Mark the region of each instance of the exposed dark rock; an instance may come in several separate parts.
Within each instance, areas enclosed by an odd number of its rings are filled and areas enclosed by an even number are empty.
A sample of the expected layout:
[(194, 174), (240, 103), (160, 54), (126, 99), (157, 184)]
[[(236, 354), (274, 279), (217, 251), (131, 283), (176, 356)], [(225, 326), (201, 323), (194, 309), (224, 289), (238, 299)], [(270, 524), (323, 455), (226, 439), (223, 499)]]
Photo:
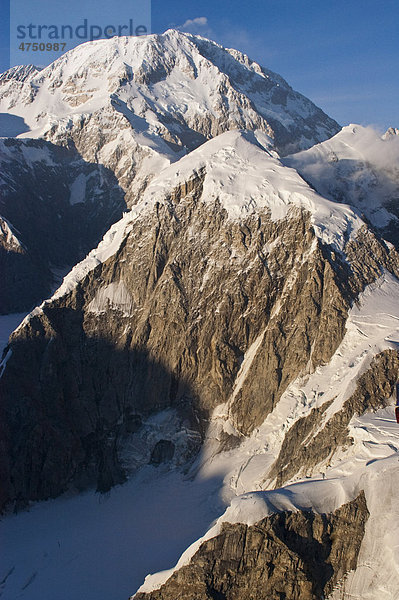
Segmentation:
[(355, 500), (344, 505), (331, 514), (320, 515), (309, 512), (284, 512), (273, 514), (252, 526), (224, 523), (220, 534), (202, 543), (188, 565), (182, 567), (173, 574), (160, 589), (148, 593), (138, 593), (133, 596), (134, 600), (278, 600), (285, 598), (292, 600), (319, 600), (327, 596), (348, 571), (356, 568), (358, 555), (364, 534), (365, 525), (369, 515), (363, 491)]
[(126, 206), (123, 192), (113, 174), (107, 169), (97, 164), (91, 164), (83, 160), (75, 150), (56, 146), (43, 140), (4, 139), (0, 143), (1, 172), (0, 177), (0, 213), (13, 227), (21, 246), (4, 247), (5, 237), (0, 228), (0, 271), (2, 283), (0, 294), (0, 314), (31, 309), (36, 303), (49, 296), (56, 280), (51, 268), (72, 267), (97, 245), (110, 226), (121, 217)]
[(164, 440), (162, 439), (157, 442), (152, 452), (151, 456), (150, 463), (155, 465), (159, 465), (162, 463), (171, 461), (174, 455), (175, 447), (173, 443), (169, 440)]

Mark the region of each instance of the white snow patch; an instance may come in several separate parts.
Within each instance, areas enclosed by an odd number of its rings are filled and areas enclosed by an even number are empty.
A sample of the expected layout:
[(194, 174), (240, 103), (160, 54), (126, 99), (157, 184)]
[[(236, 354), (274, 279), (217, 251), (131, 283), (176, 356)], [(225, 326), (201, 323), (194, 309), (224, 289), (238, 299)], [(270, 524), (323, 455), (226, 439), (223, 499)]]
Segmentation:
[(94, 298), (87, 307), (88, 311), (93, 313), (100, 314), (107, 312), (109, 310), (117, 310), (123, 313), (124, 316), (130, 316), (132, 311), (132, 298), (122, 281), (118, 282), (114, 282), (104, 287), (98, 289)]
[(55, 164), (51, 158), (48, 149), (42, 148), (37, 148), (23, 144), (21, 147), (24, 158), (27, 164), (32, 164), (33, 162), (37, 162), (44, 161), (47, 166), (55, 166)]
[(244, 358), (239, 371), (236, 378), (233, 392), (231, 396), (230, 402), (234, 402), (233, 401), (239, 392), (246, 378), (247, 378), (248, 372), (251, 366), (259, 348), (261, 346), (266, 330), (263, 330), (258, 336), (245, 353)]

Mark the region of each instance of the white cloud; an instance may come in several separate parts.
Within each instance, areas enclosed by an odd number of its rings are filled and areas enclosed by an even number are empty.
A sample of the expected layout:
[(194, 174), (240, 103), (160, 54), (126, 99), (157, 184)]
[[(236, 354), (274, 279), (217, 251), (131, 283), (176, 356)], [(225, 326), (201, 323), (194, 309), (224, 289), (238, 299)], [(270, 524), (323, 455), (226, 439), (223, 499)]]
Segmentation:
[(209, 26), (207, 17), (202, 16), (191, 19), (187, 19), (183, 24), (176, 27), (179, 30), (185, 32), (194, 34), (198, 34), (212, 39), (214, 37), (214, 33), (211, 27)]
[(198, 18), (191, 19), (187, 19), (184, 24), (178, 27), (182, 29), (185, 28), (199, 27), (198, 26), (202, 27), (208, 25), (208, 21), (207, 17), (196, 17)]

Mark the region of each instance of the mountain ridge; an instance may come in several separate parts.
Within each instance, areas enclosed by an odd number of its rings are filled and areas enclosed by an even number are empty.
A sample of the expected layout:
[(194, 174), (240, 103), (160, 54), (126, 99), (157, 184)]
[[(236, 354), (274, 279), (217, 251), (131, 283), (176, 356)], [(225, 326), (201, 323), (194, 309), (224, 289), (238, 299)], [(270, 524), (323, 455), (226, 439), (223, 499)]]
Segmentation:
[[(37, 199), (29, 197), (29, 189), (38, 189), (37, 175), (47, 163), (45, 178), (53, 178), (44, 142), (54, 155), (58, 145), (77, 155), (87, 166), (96, 164), (106, 169), (107, 176), (113, 179), (128, 208), (137, 203), (154, 175), (206, 141), (230, 129), (260, 129), (275, 138), (274, 146), (306, 147), (337, 132), (340, 127), (305, 98), (296, 92), (279, 76), (263, 68), (238, 51), (226, 50), (219, 45), (203, 38), (171, 30), (162, 35), (152, 35), (141, 38), (116, 38), (85, 43), (73, 49), (40, 71), (31, 65), (11, 68), (0, 76), (0, 134), (10, 135), (13, 131), (21, 152), (14, 154), (15, 164), (3, 164), (9, 173), (0, 210), (1, 215), (18, 231), (24, 220), (22, 214), (15, 215), (13, 188), (18, 188), (28, 212), (36, 211)], [(15, 271), (15, 282), (2, 303), (1, 313), (31, 308), (33, 302), (48, 295), (52, 285), (51, 264), (60, 261), (50, 256), (60, 254), (59, 245), (50, 248), (47, 257), (37, 256), (36, 242), (27, 244), (25, 239), (26, 252), (9, 253), (4, 257), (5, 269)], [(25, 144), (35, 145), (34, 138), (41, 140), (42, 156), (37, 149), (34, 164), (24, 153)], [(28, 277), (26, 263), (38, 282), (29, 284), (33, 294), (20, 283)], [(34, 218), (34, 237), (39, 240), (48, 234)], [(58, 203), (49, 193), (48, 210), (57, 215)], [(80, 256), (61, 258), (62, 266), (72, 266)], [(120, 213), (110, 219), (105, 215), (100, 235)], [(76, 190), (84, 187), (84, 180), (66, 183)], [(89, 251), (100, 239), (95, 237), (84, 249)], [(18, 290), (24, 290), (25, 302), (17, 301)], [(63, 227), (71, 227), (68, 217)]]
[[(95, 90), (104, 97), (103, 102), (126, 87), (145, 103), (147, 108), (160, 118), (164, 107), (170, 116), (176, 113), (176, 126), (180, 118), (184, 124), (184, 112), (191, 118), (187, 100), (198, 102), (198, 116), (207, 108), (210, 113), (225, 110), (220, 94), (224, 94), (228, 103), (224, 106), (234, 118), (238, 127), (249, 123), (241, 120), (245, 112), (260, 125), (259, 116), (263, 115), (263, 127), (267, 134), (272, 132), (266, 122), (267, 116), (280, 122), (279, 127), (294, 126), (294, 117), (302, 120), (302, 135), (311, 124), (306, 121), (315, 115), (314, 135), (322, 136), (322, 120), (326, 119), (324, 139), (338, 130), (337, 124), (325, 115), (308, 100), (296, 92), (278, 75), (263, 68), (238, 51), (228, 50), (204, 38), (171, 30), (162, 35), (145, 36), (141, 38), (116, 38), (86, 43), (70, 51), (36, 74), (30, 73), (31, 85), (23, 86), (22, 98), (5, 101), (4, 105), (15, 113), (21, 101), (33, 109), (29, 118), (33, 128), (36, 119), (48, 129), (46, 118), (40, 117), (40, 107), (34, 108), (38, 96), (45, 94), (48, 99), (46, 106), (66, 114), (80, 113), (79, 104), (69, 106), (68, 90), (74, 94), (73, 98), (74, 104), (81, 95), (81, 101), (90, 111), (100, 106), (93, 96)], [(103, 64), (108, 75), (107, 85), (99, 84), (96, 64), (99, 60)], [(169, 85), (174, 87), (174, 106), (161, 103), (159, 94), (164, 94), (167, 103)], [(174, 83), (173, 76), (174, 71), (178, 74), (182, 90)], [(203, 90), (193, 88), (199, 79)], [(154, 99), (145, 92), (153, 87)], [(6, 97), (13, 94), (11, 89), (5, 89)], [(43, 88), (44, 79), (50, 81), (50, 85)], [(261, 102), (257, 95), (261, 90), (264, 96)], [(60, 100), (58, 109), (54, 103), (56, 97)], [(194, 119), (187, 124), (196, 127)], [(319, 134), (317, 120), (321, 118)], [(63, 95), (56, 92), (59, 86)], [(202, 135), (208, 136), (205, 128)], [(285, 97), (277, 99), (278, 94)], [(309, 146), (315, 142), (310, 139)], [(173, 130), (168, 135), (173, 137)], [(159, 133), (163, 135), (161, 126)]]
[(397, 224), (399, 216), (397, 198), (399, 198), (399, 141), (392, 127), (390, 133), (382, 136), (372, 128), (352, 124), (345, 127), (329, 140), (316, 145), (311, 149), (284, 158), (283, 163), (294, 168), (323, 196), (337, 202), (348, 202), (370, 223), (381, 236), (398, 246)]
[[(0, 147), (11, 148), (19, 160), (7, 164), (4, 192), (24, 198), (18, 184), (28, 185), (45, 174), (60, 178), (56, 156), (73, 154), (63, 195), (69, 210), (99, 210), (101, 194), (90, 195), (89, 181), (104, 189), (104, 239), (70, 271), (54, 294), (31, 311), (10, 337), (0, 372), (0, 505), (5, 515), (0, 527), (9, 541), (10, 557), (0, 557), (1, 592), (32, 599), (50, 593), (61, 600), (73, 596), (96, 600), (136, 593), (138, 598), (250, 598), (255, 584), (278, 597), (342, 600), (394, 599), (399, 583), (397, 480), (399, 431), (393, 420), (394, 389), (399, 376), (399, 256), (384, 225), (395, 220), (396, 142), (393, 133), (375, 145), (387, 158), (369, 187), (377, 163), (360, 151), (367, 145), (372, 156), (375, 136), (358, 126), (343, 129), (277, 76), (236, 50), (228, 50), (204, 38), (170, 31), (136, 40), (123, 38), (84, 44), (41, 71), (17, 69), (0, 80), (0, 105), (14, 117), (13, 126), (30, 126), (15, 139), (1, 140)], [(0, 225), (6, 251), (18, 254), (26, 240), (7, 213)], [(49, 514), (56, 529), (26, 546), (20, 532), (42, 530)], [(48, 179), (34, 186), (33, 208), (50, 201)], [(123, 216), (112, 213), (112, 189), (117, 190)], [(24, 545), (25, 561), (13, 540)], [(100, 562), (92, 563), (94, 545)], [(93, 177), (81, 178), (90, 167)], [(27, 180), (15, 175), (30, 172)]]

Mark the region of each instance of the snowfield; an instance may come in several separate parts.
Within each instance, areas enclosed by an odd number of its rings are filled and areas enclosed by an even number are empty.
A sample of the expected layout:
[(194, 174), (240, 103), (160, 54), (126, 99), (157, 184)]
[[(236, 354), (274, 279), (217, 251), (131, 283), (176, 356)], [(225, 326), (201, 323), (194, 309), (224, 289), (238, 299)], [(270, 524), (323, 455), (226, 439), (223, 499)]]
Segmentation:
[(123, 486), (115, 487), (106, 495), (91, 493), (35, 504), (29, 511), (6, 517), (0, 523), (0, 536), (2, 551), (0, 555), (0, 597), (4, 600), (28, 599), (33, 600), (94, 600), (127, 599), (142, 582), (149, 570), (154, 572), (168, 567), (175, 562), (187, 546), (204, 533), (221, 509), (218, 499), (218, 482), (214, 480), (187, 482), (179, 472), (166, 472), (159, 468), (147, 466)]

